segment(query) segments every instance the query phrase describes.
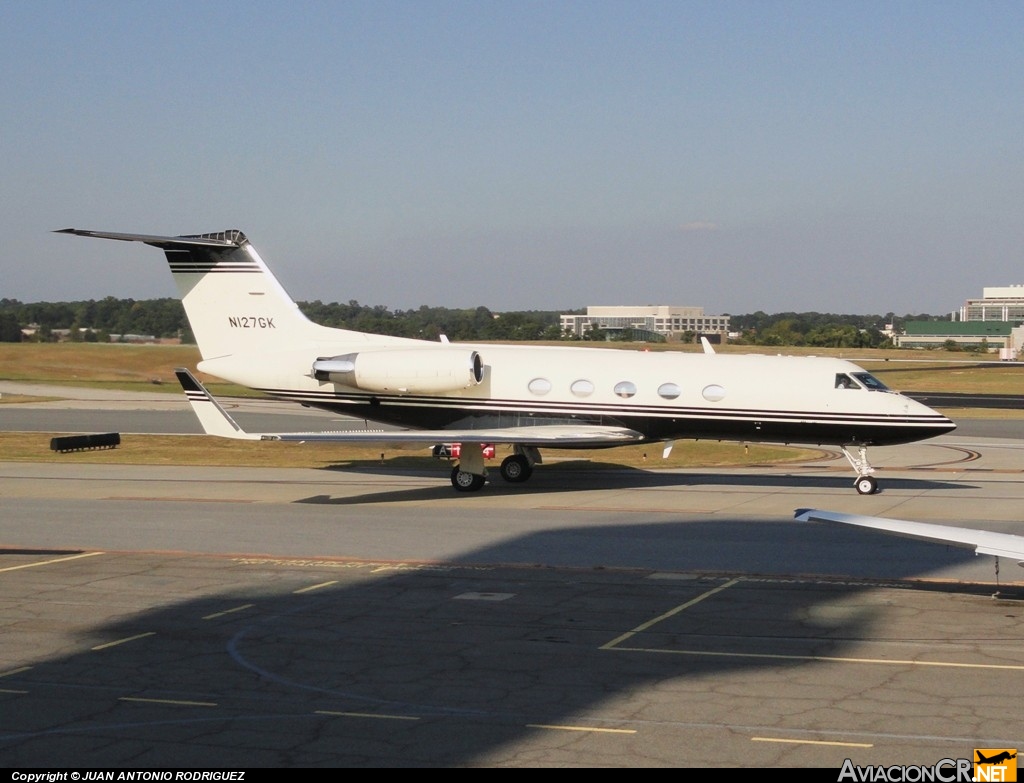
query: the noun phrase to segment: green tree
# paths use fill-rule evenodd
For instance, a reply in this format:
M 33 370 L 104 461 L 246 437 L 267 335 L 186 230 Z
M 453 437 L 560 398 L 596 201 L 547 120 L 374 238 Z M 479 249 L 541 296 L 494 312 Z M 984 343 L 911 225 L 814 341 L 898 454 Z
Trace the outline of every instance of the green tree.
M 21 327 L 14 315 L 10 313 L 0 312 L 0 342 L 21 342 L 22 338 Z

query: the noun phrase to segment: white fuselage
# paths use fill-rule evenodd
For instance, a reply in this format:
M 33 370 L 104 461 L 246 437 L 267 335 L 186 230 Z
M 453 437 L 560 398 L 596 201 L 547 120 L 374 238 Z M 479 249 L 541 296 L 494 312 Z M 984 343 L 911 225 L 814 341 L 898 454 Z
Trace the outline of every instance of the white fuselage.
M 436 428 L 478 420 L 492 426 L 515 426 L 527 419 L 551 421 L 580 420 L 624 425 L 642 432 L 649 441 L 691 437 L 811 443 L 862 444 L 900 443 L 925 438 L 954 428 L 947 418 L 903 395 L 853 384 L 851 388 L 837 388 L 836 377 L 867 373 L 848 361 L 830 358 L 636 351 L 596 348 L 436 343 L 409 341 L 371 342 L 320 342 L 313 347 L 256 355 L 237 355 L 201 362 L 202 371 L 281 397 L 320 407 L 412 427 Z M 404 375 L 398 361 L 393 385 L 377 379 L 370 388 L 314 378 L 312 358 L 371 354 L 380 359 L 414 355 L 418 366 Z M 448 371 L 447 355 L 460 350 L 483 359 L 483 379 L 444 391 L 419 392 L 415 387 L 416 377 L 431 376 L 431 354 L 437 356 L 438 373 Z

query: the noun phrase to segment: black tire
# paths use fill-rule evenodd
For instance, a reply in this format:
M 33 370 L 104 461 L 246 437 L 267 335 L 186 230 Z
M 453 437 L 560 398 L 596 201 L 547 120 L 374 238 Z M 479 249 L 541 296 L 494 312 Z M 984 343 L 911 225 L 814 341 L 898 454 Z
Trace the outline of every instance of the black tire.
M 472 492 L 480 490 L 484 485 L 486 480 L 484 476 L 462 471 L 457 464 L 452 470 L 451 475 L 451 483 L 456 490 L 462 492 Z
M 526 457 L 522 455 L 512 455 L 504 459 L 500 467 L 500 474 L 505 481 L 512 483 L 519 483 L 527 481 L 532 475 L 533 469 Z
M 855 486 L 859 494 L 868 495 L 876 493 L 878 489 L 877 480 L 870 476 L 864 476 L 857 479 L 855 483 Z

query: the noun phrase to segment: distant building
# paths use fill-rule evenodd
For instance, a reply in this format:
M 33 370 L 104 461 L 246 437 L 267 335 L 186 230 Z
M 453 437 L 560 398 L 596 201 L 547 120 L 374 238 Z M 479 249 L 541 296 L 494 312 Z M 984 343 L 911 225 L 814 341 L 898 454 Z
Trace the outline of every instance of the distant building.
M 895 345 L 900 348 L 941 348 L 950 340 L 964 348 L 998 351 L 1002 357 L 1004 350 L 1011 351 L 1012 355 L 1004 358 L 1015 358 L 1024 338 L 1024 328 L 1011 322 L 995 321 L 907 321 L 904 327 L 904 334 L 895 337 Z
M 910 321 L 905 324 L 903 334 L 894 336 L 894 344 L 901 348 L 938 348 L 951 341 L 963 348 L 998 352 L 1002 359 L 1017 359 L 1024 344 L 1024 284 L 999 287 L 984 287 L 981 299 L 968 299 L 958 312 L 954 311 L 949 321 Z
M 109 334 L 103 336 L 103 342 L 139 344 L 156 344 L 160 343 L 173 344 L 180 344 L 180 338 L 158 338 L 154 335 L 132 334 Z M 72 329 L 52 329 L 49 334 L 55 342 L 67 342 L 73 340 Z M 100 333 L 87 327 L 78 327 L 76 336 L 81 341 L 96 341 Z M 36 323 L 22 330 L 22 334 L 27 338 L 32 339 L 41 331 Z
M 983 297 L 979 299 L 968 299 L 959 310 L 959 321 L 991 321 L 1024 322 L 1024 284 L 1002 287 L 983 287 Z
M 687 332 L 703 335 L 729 335 L 729 316 L 706 316 L 702 307 L 660 305 L 662 306 L 588 306 L 585 315 L 564 314 L 560 316 L 562 332 L 581 337 L 596 328 L 606 332 L 622 332 L 628 330 L 651 333 L 669 339 L 677 338 Z

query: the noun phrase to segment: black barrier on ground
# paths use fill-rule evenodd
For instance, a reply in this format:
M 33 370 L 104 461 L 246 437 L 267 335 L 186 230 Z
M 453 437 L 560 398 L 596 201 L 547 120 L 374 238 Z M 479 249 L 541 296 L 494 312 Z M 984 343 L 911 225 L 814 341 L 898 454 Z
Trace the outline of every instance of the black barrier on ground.
M 104 434 L 95 434 L 59 437 L 51 438 L 50 449 L 57 452 L 66 452 L 86 450 L 115 448 L 121 443 L 120 433 L 106 433 Z

